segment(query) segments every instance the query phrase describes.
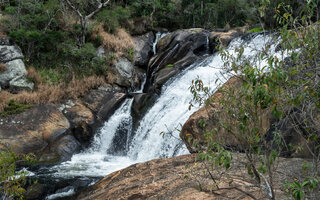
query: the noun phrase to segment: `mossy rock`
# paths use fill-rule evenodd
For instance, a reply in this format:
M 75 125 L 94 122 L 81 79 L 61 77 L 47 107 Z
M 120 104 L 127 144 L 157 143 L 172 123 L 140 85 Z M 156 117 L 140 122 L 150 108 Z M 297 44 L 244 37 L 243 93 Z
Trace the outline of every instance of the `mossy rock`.
M 24 111 L 33 107 L 35 105 L 31 104 L 25 104 L 19 103 L 13 100 L 10 100 L 9 102 L 8 100 L 7 107 L 5 107 L 3 112 L 0 113 L 0 116 L 3 117 L 7 117 L 11 115 L 22 113 Z

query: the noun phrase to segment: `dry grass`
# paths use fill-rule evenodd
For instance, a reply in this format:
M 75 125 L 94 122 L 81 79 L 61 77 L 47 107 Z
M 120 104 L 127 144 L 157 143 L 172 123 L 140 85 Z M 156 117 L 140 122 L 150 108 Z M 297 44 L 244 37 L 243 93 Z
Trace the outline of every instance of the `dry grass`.
M 118 29 L 115 34 L 111 34 L 106 32 L 104 29 L 102 24 L 98 26 L 97 26 L 93 32 L 92 34 L 92 38 L 96 38 L 100 37 L 102 41 L 103 46 L 108 49 L 109 49 L 114 52 L 115 58 L 117 58 L 124 54 L 128 52 L 128 50 L 133 48 L 135 44 L 131 36 L 123 29 Z
M 2 112 L 7 105 L 8 100 L 13 100 L 25 104 L 37 104 L 54 103 L 58 103 L 65 99 L 75 99 L 84 96 L 91 89 L 96 88 L 102 85 L 105 85 L 105 80 L 103 77 L 99 77 L 94 75 L 95 76 L 90 76 L 79 80 L 74 78 L 68 85 L 64 84 L 50 85 L 42 83 L 39 84 L 36 91 L 30 92 L 26 91 L 16 94 L 12 94 L 6 91 L 2 91 L 0 94 L 0 112 Z
M 7 65 L 3 64 L 5 63 L 0 63 L 0 73 L 1 73 L 7 70 L 8 69 Z
M 41 84 L 39 83 L 43 83 L 43 81 L 42 77 L 41 77 L 33 66 L 32 66 L 28 68 L 27 73 L 27 78 L 31 79 L 36 85 Z

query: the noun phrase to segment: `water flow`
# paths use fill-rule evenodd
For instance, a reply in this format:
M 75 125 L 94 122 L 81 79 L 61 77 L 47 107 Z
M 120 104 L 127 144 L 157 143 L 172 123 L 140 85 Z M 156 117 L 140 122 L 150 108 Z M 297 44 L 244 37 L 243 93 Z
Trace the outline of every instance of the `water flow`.
M 84 152 L 73 156 L 71 160 L 55 167 L 51 169 L 55 176 L 91 176 L 95 177 L 100 176 L 104 176 L 112 172 L 120 169 L 126 167 L 131 164 L 157 158 L 174 156 L 188 153 L 187 149 L 179 138 L 179 132 L 177 131 L 197 108 L 188 109 L 192 94 L 188 91 L 192 81 L 198 77 L 203 81 L 205 85 L 215 90 L 217 86 L 225 82 L 229 77 L 225 74 L 223 69 L 224 63 L 220 56 L 217 54 L 207 58 L 201 62 L 193 64 L 189 68 L 170 80 L 163 86 L 160 97 L 145 115 L 136 131 L 132 134 L 131 109 L 133 99 L 127 99 L 108 121 L 94 139 L 93 146 Z M 259 50 L 266 51 L 265 44 L 273 40 L 272 36 L 257 35 L 252 39 L 245 41 L 240 38 L 233 40 L 229 46 L 228 50 L 230 54 L 235 55 L 235 49 L 241 46 L 244 47 L 244 56 L 251 59 Z M 130 146 L 126 145 L 124 150 L 126 154 L 123 156 L 116 156 L 110 149 L 112 149 L 115 135 L 120 131 L 127 132 L 127 144 L 129 140 L 129 135 L 133 137 Z M 276 45 L 272 44 L 268 50 L 279 58 L 282 58 L 275 50 Z M 258 64 L 262 66 L 267 64 L 263 61 Z M 166 133 L 163 136 L 162 132 Z
M 154 43 L 153 44 L 153 50 L 154 56 L 157 52 L 156 51 L 156 47 L 159 40 L 165 36 L 169 34 L 167 33 L 163 33 L 159 32 L 157 33 L 156 34 L 156 38 Z

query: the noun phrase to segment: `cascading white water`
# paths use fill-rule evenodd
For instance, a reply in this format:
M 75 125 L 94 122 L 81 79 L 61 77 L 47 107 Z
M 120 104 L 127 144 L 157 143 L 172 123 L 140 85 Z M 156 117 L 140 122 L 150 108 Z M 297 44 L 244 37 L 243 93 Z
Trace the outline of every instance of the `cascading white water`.
M 51 169 L 55 176 L 93 176 L 91 177 L 103 176 L 132 164 L 156 158 L 173 156 L 188 153 L 187 149 L 179 138 L 179 134 L 176 128 L 180 129 L 187 119 L 197 108 L 188 109 L 192 94 L 188 91 L 192 81 L 198 77 L 208 86 L 214 90 L 218 84 L 223 84 L 228 78 L 226 74 L 222 76 L 224 63 L 219 55 L 215 54 L 198 63 L 191 66 L 186 70 L 170 80 L 163 87 L 160 96 L 153 106 L 149 109 L 141 121 L 139 126 L 133 134 L 133 138 L 128 151 L 128 143 L 125 150 L 126 155 L 122 156 L 117 156 L 108 150 L 112 147 L 113 139 L 119 129 L 127 129 L 127 135 L 131 135 L 132 120 L 131 117 L 131 106 L 134 99 L 127 99 L 122 105 L 106 123 L 94 139 L 93 146 L 84 152 L 73 156 L 71 161 L 66 162 Z M 236 48 L 240 46 L 244 47 L 244 55 L 248 58 L 252 57 L 259 51 L 268 51 L 276 56 L 280 59 L 284 56 L 275 51 L 277 43 L 271 35 L 265 36 L 261 34 L 247 41 L 238 38 L 232 41 L 228 48 L 229 53 L 234 55 Z M 269 49 L 264 49 L 266 43 L 272 42 Z M 262 67 L 267 64 L 263 61 L 258 64 Z M 163 136 L 160 133 L 162 132 L 168 133 Z M 220 81 L 216 82 L 217 78 Z
M 157 33 L 156 34 L 156 38 L 154 43 L 153 44 L 153 53 L 156 54 L 157 52 L 156 51 L 156 47 L 159 40 L 165 36 L 169 34 L 167 33 L 163 33 L 159 32 Z

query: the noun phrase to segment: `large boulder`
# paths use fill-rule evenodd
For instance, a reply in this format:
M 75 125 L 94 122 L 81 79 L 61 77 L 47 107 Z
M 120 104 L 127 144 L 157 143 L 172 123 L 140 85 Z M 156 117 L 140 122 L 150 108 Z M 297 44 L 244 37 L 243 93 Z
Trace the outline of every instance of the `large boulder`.
M 56 106 L 52 105 L 36 105 L 34 107 L 19 114 L 13 115 L 5 118 L 1 118 L 0 129 L 0 142 L 1 140 L 0 148 L 5 149 L 8 147 L 14 151 L 18 153 L 34 153 L 38 156 L 41 157 L 44 152 L 50 152 L 54 151 L 50 146 L 55 143 L 55 142 L 69 133 L 70 124 L 66 117 L 60 112 Z M 61 151 L 60 157 L 54 158 L 59 161 L 64 157 L 69 157 Z M 68 152 L 69 154 L 74 152 Z
M 211 101 L 210 105 L 204 106 L 190 116 L 183 126 L 180 133 L 180 137 L 184 142 L 191 153 L 195 153 L 201 150 L 205 150 L 207 143 L 205 133 L 212 132 L 213 130 L 217 130 L 213 136 L 213 140 L 220 143 L 226 148 L 234 151 L 238 151 L 242 152 L 247 150 L 250 141 L 243 137 L 233 133 L 239 133 L 241 132 L 238 124 L 232 123 L 231 119 L 226 113 L 224 106 L 219 103 L 221 100 L 223 95 L 228 94 L 231 88 L 235 93 L 236 101 L 240 103 L 246 100 L 238 98 L 236 92 L 242 84 L 242 79 L 235 77 L 230 79 L 219 89 L 211 96 Z M 264 109 L 259 112 L 260 123 L 258 132 L 265 137 L 265 141 L 269 144 L 265 148 L 272 148 L 279 151 L 281 156 L 290 157 L 312 158 L 312 154 L 310 150 L 314 151 L 319 143 L 319 140 L 313 142 L 309 140 L 307 132 L 310 128 L 303 122 L 307 122 L 304 117 L 296 113 L 293 116 L 293 112 L 284 112 L 284 117 L 279 120 L 274 117 L 270 109 Z M 279 149 L 279 147 L 274 140 L 274 131 L 280 132 L 285 145 Z M 221 122 L 226 122 L 231 125 L 232 133 L 231 133 L 221 126 Z M 316 123 L 320 123 L 319 114 L 314 113 L 314 119 Z M 206 125 L 203 127 L 204 121 Z M 288 148 L 291 146 L 296 148 Z
M 148 80 L 147 87 L 147 91 L 149 88 L 154 89 L 154 88 L 159 89 L 163 83 L 180 71 L 184 69 L 194 63 L 201 56 L 206 54 L 210 52 L 209 45 L 209 40 L 210 32 L 203 29 L 189 29 L 185 30 L 179 30 L 169 34 L 164 37 L 158 42 L 157 47 L 157 54 L 153 56 L 149 62 L 147 73 Z
M 143 73 L 140 69 L 133 65 L 133 62 L 129 61 L 127 58 L 121 57 L 120 57 L 116 63 L 115 66 L 116 72 L 114 72 L 111 79 L 113 79 L 113 83 L 126 88 L 130 88 L 133 91 L 138 90 L 141 85 L 143 77 Z
M 142 163 L 135 164 L 129 167 L 113 173 L 107 176 L 94 185 L 80 192 L 75 198 L 79 200 L 133 199 L 179 199 L 183 200 L 200 199 L 221 199 L 225 200 L 230 199 L 251 199 L 249 195 L 256 197 L 258 199 L 267 199 L 265 191 L 262 190 L 263 184 L 260 189 L 254 179 L 249 175 L 245 162 L 245 155 L 241 154 L 234 154 L 230 169 L 221 171 L 217 170 L 211 170 L 211 174 L 206 173 L 211 167 L 204 168 L 203 162 L 199 161 L 195 162 L 195 155 L 187 155 L 170 158 L 158 159 Z M 279 165 L 274 173 L 273 188 L 275 189 L 277 198 L 282 199 L 286 199 L 286 194 L 282 189 L 285 180 L 292 180 L 292 176 L 298 179 L 303 177 L 301 169 L 303 163 L 303 159 L 284 159 L 280 158 Z M 220 189 L 216 190 L 214 181 L 211 177 L 215 178 Z
M 70 122 L 70 129 L 74 137 L 78 143 L 80 143 L 83 148 L 87 147 L 93 139 L 95 133 L 101 126 L 113 113 L 120 105 L 125 98 L 127 94 L 114 92 L 113 90 L 110 91 L 105 88 L 101 88 L 99 89 L 90 91 L 84 98 L 76 100 L 69 100 L 63 103 L 59 108 L 59 109 L 65 116 Z
M 33 83 L 28 82 L 26 78 L 27 72 L 24 64 L 22 60 L 24 58 L 20 48 L 9 40 L 10 39 L 2 38 L 0 40 L 0 63 L 2 63 L 2 65 L 5 65 L 7 69 L 3 71 L 0 71 L 0 86 L 3 88 L 7 88 L 9 89 L 13 92 L 18 92 L 22 90 L 32 90 L 34 85 Z
M 123 101 L 126 97 L 126 93 L 120 93 L 108 92 L 104 90 L 99 89 L 97 90 L 93 90 L 88 93 L 82 100 L 84 105 L 92 111 L 92 112 L 96 117 L 97 123 L 101 123 L 108 119 Z
M 205 146 L 207 143 L 205 139 L 205 133 L 215 129 L 215 128 L 219 128 L 219 122 L 220 118 L 219 114 L 223 113 L 224 111 L 223 107 L 219 103 L 223 95 L 225 94 L 224 91 L 228 91 L 230 87 L 236 90 L 241 86 L 241 80 L 235 77 L 228 80 L 220 89 L 215 92 L 211 98 L 212 100 L 211 104 L 203 107 L 191 115 L 185 123 L 182 128 L 180 133 L 180 137 L 184 142 L 190 152 L 194 153 L 198 151 L 193 145 L 195 141 L 201 146 Z M 218 141 L 222 143 L 227 147 L 232 148 L 238 150 L 245 150 L 242 148 L 246 148 L 244 143 L 237 139 L 234 135 L 223 129 L 219 129 L 219 132 L 214 136 L 217 140 L 222 138 L 223 139 Z M 207 122 L 205 127 L 199 122 Z M 270 125 L 268 122 L 265 126 L 269 129 Z M 269 117 L 265 120 L 269 122 Z M 231 128 L 237 129 L 237 127 L 233 127 Z M 227 120 L 226 118 L 221 120 Z
M 134 38 L 135 43 L 134 52 L 134 65 L 138 66 L 144 69 L 146 69 L 149 61 L 151 57 L 153 54 L 153 43 L 155 39 L 155 37 L 153 33 L 151 32 L 147 33 L 147 34 L 140 36 Z
M 73 135 L 84 147 L 87 147 L 89 144 L 94 135 L 96 125 L 96 121 L 95 116 L 91 110 L 85 106 L 81 100 L 69 100 L 62 104 L 59 109 L 66 117 L 69 120 L 70 124 L 70 128 Z
M 218 51 L 219 50 L 218 46 L 227 47 L 231 41 L 235 38 L 240 36 L 246 32 L 247 28 L 248 27 L 242 27 L 240 28 L 236 28 L 228 30 L 216 30 L 210 33 L 209 39 L 210 41 L 210 49 L 212 49 L 214 53 L 214 51 Z

